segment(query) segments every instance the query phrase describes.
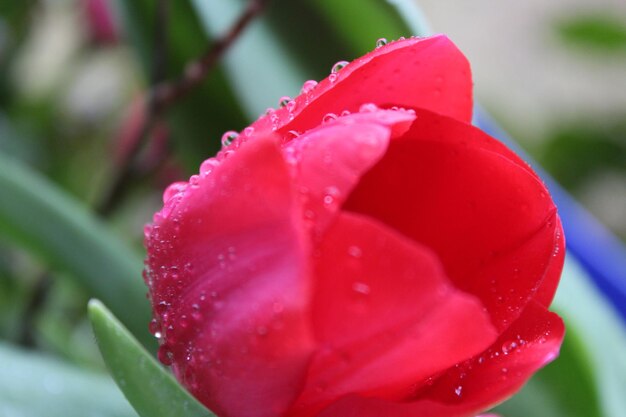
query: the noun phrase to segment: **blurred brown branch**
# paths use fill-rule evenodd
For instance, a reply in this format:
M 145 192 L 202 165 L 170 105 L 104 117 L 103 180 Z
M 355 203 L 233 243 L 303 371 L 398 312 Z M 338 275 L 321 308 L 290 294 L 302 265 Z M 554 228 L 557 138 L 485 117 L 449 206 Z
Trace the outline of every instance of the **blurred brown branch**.
M 154 43 L 155 47 L 155 58 L 153 64 L 152 85 L 145 98 L 145 111 L 140 128 L 136 130 L 137 134 L 129 140 L 129 147 L 102 198 L 96 206 L 96 211 L 104 216 L 109 215 L 116 207 L 132 179 L 135 160 L 140 151 L 149 140 L 152 131 L 166 111 L 170 107 L 200 84 L 219 61 L 224 54 L 239 37 L 256 17 L 261 14 L 270 0 L 250 0 L 243 12 L 227 32 L 221 37 L 215 40 L 200 57 L 188 63 L 184 71 L 178 78 L 171 80 L 163 80 L 167 56 L 166 33 L 168 17 L 168 0 L 160 0 L 157 10 L 157 20 Z

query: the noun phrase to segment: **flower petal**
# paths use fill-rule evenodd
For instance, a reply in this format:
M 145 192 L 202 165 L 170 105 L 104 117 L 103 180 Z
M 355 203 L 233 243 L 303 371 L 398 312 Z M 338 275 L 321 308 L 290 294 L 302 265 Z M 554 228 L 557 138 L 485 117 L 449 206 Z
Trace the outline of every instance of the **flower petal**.
M 404 133 L 409 127 L 415 116 L 407 111 L 377 110 L 352 114 L 315 128 L 287 143 L 282 149 L 286 160 L 292 164 L 292 173 L 295 185 L 299 193 L 305 216 L 315 235 L 320 236 L 364 173 L 373 167 L 385 154 L 390 137 Z
M 564 333 L 563 321 L 556 315 L 548 311 L 544 307 L 533 301 L 528 306 L 517 321 L 503 334 L 487 353 L 487 356 L 479 356 L 450 371 L 434 382 L 430 388 L 421 392 L 417 398 L 408 398 L 403 402 L 394 402 L 352 395 L 343 398 L 320 413 L 318 417 L 378 417 L 382 416 L 395 417 L 469 417 L 502 401 L 514 393 L 539 369 L 557 356 Z
M 464 56 L 448 38 L 442 35 L 419 39 L 415 38 L 393 42 L 370 53 L 354 61 L 338 72 L 323 80 L 313 89 L 296 97 L 293 103 L 262 117 L 252 125 L 257 131 L 273 129 L 280 133 L 285 133 L 292 130 L 304 132 L 320 124 L 324 116 L 329 113 L 339 114 L 345 111 L 356 112 L 363 103 L 374 103 L 381 106 L 396 106 L 410 108 L 423 108 L 467 122 L 471 121 L 472 107 L 472 82 L 469 64 Z
M 173 369 L 181 381 L 205 404 L 223 416 L 273 416 L 282 413 L 297 395 L 313 348 L 308 311 L 309 300 L 308 245 L 304 237 L 301 213 L 291 185 L 287 168 L 274 137 L 259 137 L 244 144 L 231 156 L 214 166 L 211 174 L 193 180 L 175 206 L 169 206 L 158 216 L 147 237 L 149 278 L 153 305 L 164 340 L 160 356 L 173 362 Z M 241 392 L 246 392 L 246 401 L 241 401 Z
M 555 207 L 545 187 L 523 162 L 495 140 L 470 125 L 418 109 L 416 120 L 407 133 L 391 142 L 384 158 L 363 177 L 344 205 L 344 209 L 370 215 L 434 250 L 441 259 L 446 272 L 456 286 L 479 297 L 489 312 L 496 327 L 501 331 L 515 320 L 528 301 L 533 298 L 552 260 L 560 229 Z M 547 292 L 554 291 L 554 285 L 545 287 Z
M 304 390 L 290 413 L 297 416 L 312 415 L 323 406 L 346 394 L 355 392 L 390 399 L 400 399 L 408 395 L 419 383 L 440 370 L 467 359 L 487 348 L 496 339 L 497 335 L 481 305 L 474 297 L 456 290 L 449 283 L 436 257 L 431 251 L 415 243 L 383 225 L 366 217 L 342 212 L 328 230 L 317 252 L 316 283 L 312 314 L 315 332 L 320 348 L 312 362 Z

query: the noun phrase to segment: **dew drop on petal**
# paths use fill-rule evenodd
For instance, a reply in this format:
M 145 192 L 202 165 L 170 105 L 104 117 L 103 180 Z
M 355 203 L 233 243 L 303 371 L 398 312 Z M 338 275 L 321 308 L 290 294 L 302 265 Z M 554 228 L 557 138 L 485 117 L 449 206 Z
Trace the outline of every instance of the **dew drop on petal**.
M 292 98 L 288 96 L 284 96 L 279 99 L 279 103 L 280 107 L 286 107 L 292 100 Z
M 322 122 L 323 123 L 328 123 L 333 121 L 337 119 L 337 115 L 333 113 L 328 113 L 323 117 Z
M 222 135 L 221 140 L 222 146 L 225 147 L 229 146 L 238 136 L 238 133 L 234 131 L 227 131 Z
M 318 82 L 314 80 L 308 80 L 304 82 L 302 86 L 301 91 L 302 94 L 306 94 L 310 92 L 317 86 Z
M 338 61 L 333 65 L 331 69 L 331 73 L 335 74 L 337 73 L 345 67 L 349 63 L 346 61 Z
M 168 366 L 172 364 L 173 360 L 173 355 L 168 346 L 167 345 L 163 345 L 159 347 L 157 355 L 160 362 L 165 365 Z
M 501 348 L 503 354 L 506 355 L 507 355 L 512 352 L 516 349 L 518 345 L 517 344 L 515 341 L 507 341 L 505 342 L 504 342 Z
M 251 137 L 254 132 L 254 127 L 246 127 L 243 132 L 244 136 L 247 137 Z
M 351 257 L 356 258 L 360 258 L 362 255 L 362 250 L 359 246 L 353 245 L 348 248 L 348 253 Z
M 209 174 L 215 168 L 219 165 L 219 161 L 213 158 L 212 158 L 205 160 L 200 166 L 200 175 L 205 176 Z
M 337 74 L 333 73 L 331 73 L 328 78 L 331 83 L 334 83 L 337 79 Z
M 157 320 L 154 318 L 150 321 L 149 326 L 149 330 L 151 334 L 155 335 L 156 338 L 160 336 L 156 336 L 156 335 L 159 331 L 159 327 L 160 327 Z
M 296 138 L 300 136 L 300 132 L 299 132 L 295 130 L 289 130 L 285 136 L 285 139 L 288 141 Z
M 352 289 L 359 294 L 368 295 L 370 294 L 371 290 L 370 286 L 368 284 L 361 282 L 356 282 L 352 284 Z
M 455 387 L 454 392 L 455 395 L 460 398 L 462 396 L 462 392 L 463 388 L 460 384 L 459 386 Z
M 376 48 L 379 48 L 386 45 L 388 42 L 386 38 L 379 38 L 376 42 Z
M 163 203 L 165 203 L 170 200 L 173 196 L 179 193 L 184 191 L 188 185 L 184 182 L 175 182 L 167 187 L 163 194 Z
M 197 187 L 200 181 L 200 176 L 198 175 L 191 175 L 189 179 L 189 185 L 192 187 Z
M 360 112 L 366 113 L 370 113 L 374 112 L 378 110 L 378 108 L 375 104 L 371 103 L 365 103 L 360 106 L 359 111 Z

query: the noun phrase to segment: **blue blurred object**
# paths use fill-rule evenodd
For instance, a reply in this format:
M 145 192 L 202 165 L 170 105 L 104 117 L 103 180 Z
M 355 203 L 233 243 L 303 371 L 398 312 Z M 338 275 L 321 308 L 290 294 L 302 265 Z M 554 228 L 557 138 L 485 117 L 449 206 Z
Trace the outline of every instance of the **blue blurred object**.
M 596 285 L 612 303 L 625 322 L 626 320 L 626 249 L 618 239 L 604 226 L 599 222 L 571 196 L 552 178 L 544 171 L 510 138 L 484 110 L 477 106 L 474 112 L 474 124 L 490 135 L 500 140 L 533 166 L 535 170 L 542 178 L 550 191 L 557 206 L 563 225 L 566 239 L 567 249 L 587 271 Z

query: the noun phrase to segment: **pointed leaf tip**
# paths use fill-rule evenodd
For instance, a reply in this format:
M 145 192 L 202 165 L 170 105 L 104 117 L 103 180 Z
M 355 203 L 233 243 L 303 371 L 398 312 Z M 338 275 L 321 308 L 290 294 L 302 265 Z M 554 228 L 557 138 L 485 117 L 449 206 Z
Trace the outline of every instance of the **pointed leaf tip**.
M 167 417 L 174 416 L 197 417 L 216 417 L 187 392 L 143 347 L 107 308 L 99 300 L 91 299 L 88 304 L 88 312 L 100 351 L 115 381 L 129 402 L 141 417 Z

